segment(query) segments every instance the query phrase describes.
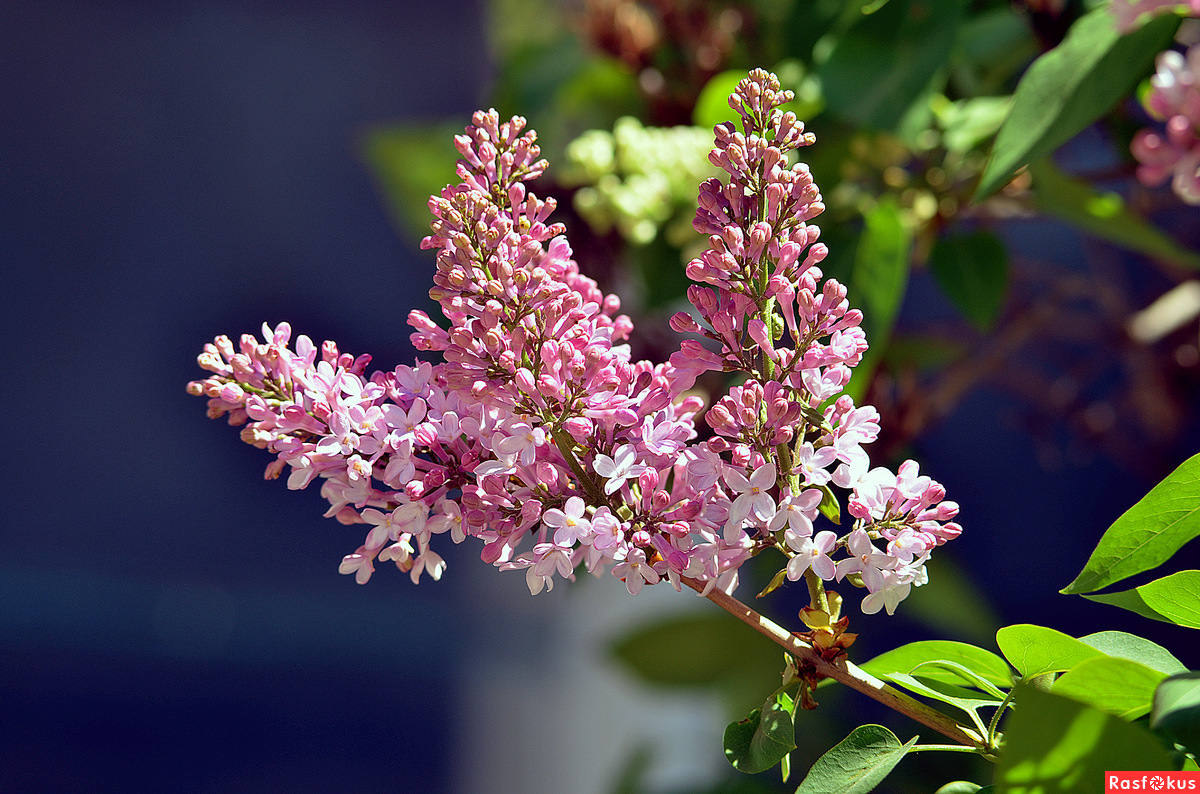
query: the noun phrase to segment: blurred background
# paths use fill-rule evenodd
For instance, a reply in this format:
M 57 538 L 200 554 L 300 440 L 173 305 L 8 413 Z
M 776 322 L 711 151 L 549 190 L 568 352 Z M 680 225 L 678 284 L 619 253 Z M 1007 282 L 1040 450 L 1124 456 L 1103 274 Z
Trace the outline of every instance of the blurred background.
M 0 243 L 6 255 L 4 413 L 10 417 L 6 480 L 16 508 L 5 520 L 0 588 L 0 791 L 188 791 L 651 792 L 784 790 L 769 776 L 737 776 L 721 757 L 721 730 L 775 688 L 781 660 L 767 644 L 703 601 L 659 587 L 633 600 L 613 580 L 585 581 L 530 599 L 522 577 L 495 574 L 468 544 L 449 550 L 446 577 L 419 587 L 384 569 L 361 589 L 335 569 L 359 541 L 355 530 L 321 518 L 320 497 L 261 480 L 268 458 L 204 415 L 203 402 L 184 394 L 202 343 L 281 321 L 387 366 L 413 361 L 405 315 L 427 301 L 433 258 L 419 249 L 427 194 L 452 178 L 451 133 L 479 106 L 528 116 L 553 164 L 539 191 L 555 194 L 582 267 L 621 296 L 638 325 L 636 354 L 661 359 L 678 345 L 664 320 L 682 301 L 682 265 L 703 241 L 690 231 L 690 210 L 725 95 L 748 66 L 778 71 L 819 141 L 806 151 L 830 208 L 820 221 L 833 252 L 828 264 L 866 313 L 873 353 L 851 387 L 884 414 L 877 463 L 913 456 L 962 506 L 963 537 L 931 562 L 931 581 L 890 618 L 853 616 L 857 660 L 915 638 L 951 638 L 989 645 L 997 626 L 1033 621 L 1075 634 L 1122 628 L 1164 642 L 1195 668 L 1182 630 L 1056 592 L 1079 570 L 1102 530 L 1199 445 L 1200 339 L 1186 284 L 1200 261 L 1198 210 L 1133 180 L 1128 138 L 1149 120 L 1131 99 L 981 205 L 969 202 L 1017 77 L 1089 7 L 1073 2 L 688 2 L 684 0 L 272 3 L 7 2 L 0 32 L 4 119 L 0 127 Z M 814 738 L 793 760 L 799 770 L 862 719 L 882 720 L 906 738 L 914 728 L 831 689 L 801 722 Z M 921 781 L 975 775 L 971 759 L 908 759 L 888 782 L 897 791 L 928 791 Z M 782 590 L 758 606 L 792 628 L 803 595 Z M 774 571 L 748 571 L 740 596 L 749 601 Z

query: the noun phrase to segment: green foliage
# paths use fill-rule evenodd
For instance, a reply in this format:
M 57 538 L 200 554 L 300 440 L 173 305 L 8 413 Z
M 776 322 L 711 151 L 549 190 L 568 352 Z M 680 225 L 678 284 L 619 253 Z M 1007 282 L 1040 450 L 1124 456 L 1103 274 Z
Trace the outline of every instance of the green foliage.
M 900 307 L 908 281 L 911 234 L 896 203 L 886 199 L 866 213 L 863 231 L 857 243 L 853 259 L 854 264 L 848 287 L 864 314 L 863 327 L 873 345 L 855 371 L 847 392 L 859 399 L 879 358 L 878 350 L 885 348 Z
M 406 234 L 418 239 L 428 233 L 430 218 L 427 201 L 431 195 L 436 194 L 452 179 L 458 155 L 452 144 L 453 135 L 461 133 L 462 124 L 434 123 L 401 125 L 370 130 L 364 140 L 362 150 L 364 158 L 370 167 L 398 225 Z
M 1154 736 L 1141 728 L 1072 699 L 1023 685 L 1015 690 L 1016 705 L 1006 723 L 1004 747 L 996 768 L 995 787 L 999 794 L 1071 794 L 1096 790 L 1104 772 L 1113 769 L 1172 769 L 1170 756 Z
M 651 684 L 670 687 L 722 686 L 745 689 L 762 691 L 761 682 L 778 676 L 779 654 L 768 641 L 749 635 L 741 624 L 720 613 L 675 617 L 637 628 L 615 642 L 613 654 L 632 674 Z
M 836 525 L 841 523 L 841 515 L 840 502 L 833 490 L 827 486 L 817 486 L 822 494 L 822 498 L 818 506 L 820 513 Z
M 892 0 L 873 13 L 862 16 L 837 39 L 828 58 L 818 69 L 829 112 L 850 123 L 874 129 L 896 130 L 911 106 L 926 94 L 933 79 L 943 68 L 952 50 L 963 6 L 959 0 Z
M 1105 240 L 1132 251 L 1195 269 L 1200 269 L 1200 255 L 1181 246 L 1167 235 L 1130 210 L 1121 196 L 1114 192 L 1099 192 L 1085 182 L 1069 177 L 1058 169 L 1048 159 L 1031 164 L 1030 172 L 1033 177 L 1033 202 L 1038 211 L 1059 219 L 1095 237 Z
M 985 231 L 943 236 L 935 244 L 929 258 L 930 268 L 940 287 L 964 316 L 979 330 L 986 331 L 992 327 L 1004 303 L 1008 276 L 1008 263 L 1007 252 L 1002 242 L 995 235 Z
M 1175 743 L 1182 746 L 1194 755 L 1200 755 L 1200 672 L 1189 672 L 1172 676 L 1161 683 L 1155 693 L 1150 723 L 1151 728 Z
M 943 99 L 934 105 L 934 112 L 942 132 L 942 143 L 949 152 L 961 154 L 971 151 L 992 137 L 1000 127 L 1010 111 L 1012 100 L 1011 96 L 979 96 L 953 102 Z
M 1133 720 L 1149 712 L 1156 687 L 1166 675 L 1134 661 L 1106 656 L 1099 656 L 1081 662 L 1068 670 L 1054 682 L 1052 689 L 1054 693 L 1075 699 L 1127 720 Z
M 798 702 L 785 688 L 781 688 L 768 697 L 761 708 L 753 710 L 747 718 L 728 725 L 724 733 L 724 751 L 727 759 L 734 768 L 746 773 L 763 772 L 778 764 L 796 747 L 794 721 Z
M 1104 534 L 1079 575 L 1061 591 L 1065 594 L 1089 593 L 1157 566 L 1169 559 L 1180 547 L 1200 534 L 1200 454 L 1187 460 L 1112 524 Z M 1195 581 L 1190 578 L 1154 587 L 1155 594 L 1165 594 L 1168 587 L 1178 592 L 1194 592 Z M 1129 596 L 1120 605 L 1130 609 L 1133 597 Z M 1095 599 L 1112 603 L 1103 596 Z
M 990 159 L 975 195 L 976 200 L 983 199 L 1005 185 L 1020 167 L 1048 155 L 1077 134 L 1129 94 L 1151 65 L 1156 54 L 1168 45 L 1179 23 L 1178 18 L 1162 17 L 1123 37 L 1117 32 L 1108 9 L 1098 9 L 1079 19 L 1059 46 L 1039 58 L 1024 74 L 1014 94 L 1012 110 L 997 135 Z
M 1131 660 L 1168 675 L 1185 672 L 1187 668 L 1172 654 L 1165 648 L 1149 640 L 1120 631 L 1105 631 L 1080 637 L 1079 640 L 1109 656 Z
M 988 691 L 984 692 L 940 681 L 925 675 L 911 675 L 899 673 L 891 673 L 881 677 L 900 686 L 915 694 L 953 706 L 967 714 L 978 716 L 978 710 L 985 707 L 994 706 L 1003 700 L 1003 694 L 998 695 Z
M 1084 596 L 1091 600 L 1127 609 L 1145 617 L 1190 628 L 1200 628 L 1200 570 L 1187 570 L 1177 572 L 1132 589 L 1108 594 L 1093 594 Z
M 866 671 L 880 678 L 895 673 L 911 673 L 921 667 L 922 676 L 949 684 L 963 684 L 963 675 L 948 668 L 938 669 L 936 665 L 940 661 L 950 662 L 961 665 L 989 683 L 999 687 L 1012 687 L 1012 677 L 1009 667 L 1000 657 L 988 650 L 964 643 L 952 641 L 927 640 L 910 643 L 884 653 L 860 665 Z
M 865 725 L 854 729 L 848 736 L 820 757 L 811 768 L 797 789 L 795 794 L 864 794 L 873 790 L 895 767 L 917 741 L 917 736 L 902 744 L 893 732 L 880 725 Z
M 728 121 L 739 122 L 741 116 L 728 104 L 728 98 L 740 80 L 746 77 L 746 71 L 739 69 L 722 72 L 710 78 L 700 93 L 693 110 L 693 124 L 709 132 L 718 124 Z
M 1007 660 L 1016 668 L 1023 678 L 1028 679 L 1051 672 L 1062 672 L 1087 659 L 1102 655 L 1097 649 L 1054 629 L 1028 624 L 1018 624 L 1000 629 L 995 636 L 997 644 Z
M 967 781 L 955 781 L 942 786 L 934 794 L 977 794 L 981 789 L 980 785 Z

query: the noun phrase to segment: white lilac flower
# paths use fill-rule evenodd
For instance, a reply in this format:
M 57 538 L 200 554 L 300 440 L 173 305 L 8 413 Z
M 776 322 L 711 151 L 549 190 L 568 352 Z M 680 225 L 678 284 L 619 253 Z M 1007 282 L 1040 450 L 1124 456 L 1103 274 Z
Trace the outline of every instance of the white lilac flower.
M 762 522 L 770 522 L 776 513 L 776 503 L 768 492 L 776 483 L 777 469 L 774 463 L 768 462 L 757 468 L 748 479 L 734 467 L 725 468 L 724 479 L 728 486 L 739 495 L 733 500 L 728 521 L 732 526 L 739 526 L 750 515 Z
M 637 456 L 633 446 L 626 444 L 617 448 L 612 457 L 602 454 L 598 454 L 593 462 L 593 467 L 596 472 L 606 479 L 605 493 L 611 495 L 620 489 L 628 479 L 636 478 L 649 469 L 647 466 L 636 462 Z

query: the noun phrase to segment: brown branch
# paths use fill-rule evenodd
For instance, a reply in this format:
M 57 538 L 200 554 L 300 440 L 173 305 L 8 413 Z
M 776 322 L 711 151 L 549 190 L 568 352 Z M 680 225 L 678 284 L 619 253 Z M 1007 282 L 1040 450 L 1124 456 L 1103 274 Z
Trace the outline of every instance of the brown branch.
M 738 600 L 714 587 L 705 595 L 709 600 L 777 644 L 798 659 L 811 665 L 821 675 L 831 678 L 936 731 L 957 743 L 983 751 L 987 750 L 986 739 L 971 729 L 961 725 L 944 713 L 918 701 L 866 672 L 844 658 L 834 662 L 827 661 L 808 643 Z M 706 584 L 685 577 L 682 582 L 702 594 Z

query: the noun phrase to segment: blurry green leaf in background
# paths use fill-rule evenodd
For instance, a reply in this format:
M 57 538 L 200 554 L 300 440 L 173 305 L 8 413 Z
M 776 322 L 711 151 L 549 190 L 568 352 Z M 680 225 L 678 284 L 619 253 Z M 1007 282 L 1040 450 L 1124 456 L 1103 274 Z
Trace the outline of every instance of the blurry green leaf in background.
M 956 0 L 892 0 L 872 14 L 864 15 L 836 39 L 829 57 L 818 68 L 828 111 L 844 121 L 873 129 L 894 130 L 911 105 L 928 90 L 935 76 L 943 69 L 952 49 L 964 4 Z
M 975 195 L 977 201 L 1004 187 L 1020 167 L 1047 155 L 1072 138 L 1129 94 L 1153 62 L 1155 56 L 1167 46 L 1179 24 L 1179 19 L 1168 16 L 1153 20 L 1138 30 L 1123 36 L 1117 32 L 1111 15 L 1107 9 L 1099 9 L 1084 16 L 1074 24 L 1062 44 L 1039 58 L 1024 74 L 1015 92 L 1011 112 L 998 133 L 991 156 Z
M 427 125 L 410 124 L 376 128 L 367 133 L 363 146 L 363 154 L 379 185 L 393 217 L 403 232 L 417 239 L 428 233 L 431 218 L 428 208 L 429 197 L 436 194 L 454 178 L 454 170 L 458 155 L 452 144 L 453 136 L 462 132 L 463 124 L 433 123 Z
M 993 327 L 1005 300 L 1008 276 L 1007 252 L 1001 240 L 990 232 L 977 231 L 972 233 L 942 236 L 936 241 L 929 258 L 929 266 L 940 287 L 971 324 L 981 331 L 987 331 Z
M 715 687 L 726 692 L 734 703 L 746 703 L 761 700 L 764 691 L 778 684 L 782 664 L 777 648 L 764 638 L 758 637 L 727 615 L 715 611 L 709 614 L 671 618 L 639 627 L 617 640 L 613 648 L 614 657 L 635 676 L 657 686 L 682 687 Z
M 1116 193 L 1098 191 L 1084 181 L 1067 176 L 1047 159 L 1030 165 L 1030 173 L 1033 177 L 1033 191 L 1034 207 L 1039 211 L 1057 218 L 1094 236 L 1133 251 L 1195 269 L 1200 269 L 1200 254 L 1185 248 L 1140 216 L 1129 210 L 1123 198 Z
M 904 295 L 908 278 L 911 235 L 895 202 L 887 198 L 865 215 L 863 232 L 858 241 L 853 257 L 854 265 L 848 286 L 849 294 L 855 296 L 853 304 L 863 311 L 863 326 L 870 348 L 857 368 L 847 390 L 858 402 L 887 343 Z

